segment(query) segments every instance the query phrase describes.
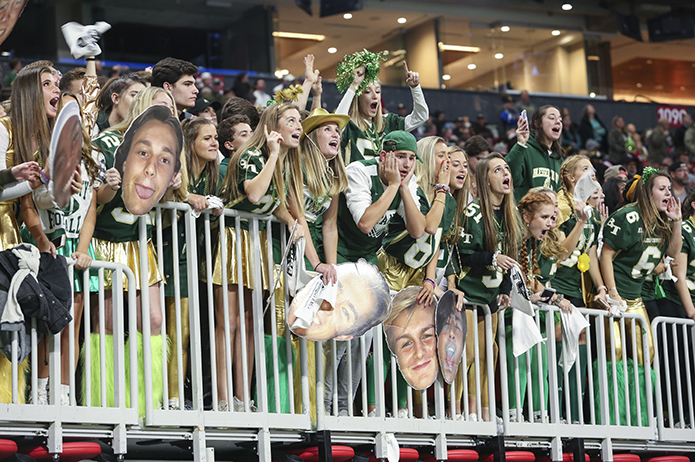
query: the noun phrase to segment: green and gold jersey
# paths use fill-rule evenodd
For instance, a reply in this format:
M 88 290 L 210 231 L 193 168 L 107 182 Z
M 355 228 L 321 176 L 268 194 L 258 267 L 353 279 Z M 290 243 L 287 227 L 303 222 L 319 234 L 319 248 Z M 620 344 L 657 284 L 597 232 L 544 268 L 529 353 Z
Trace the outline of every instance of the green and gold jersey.
M 503 270 L 495 269 L 491 266 L 486 266 L 474 268 L 464 266 L 460 263 L 464 257 L 479 252 L 487 252 L 485 245 L 485 230 L 479 200 L 475 200 L 466 209 L 462 232 L 454 249 L 451 261 L 451 266 L 456 277 L 458 289 L 464 292 L 466 300 L 470 303 L 488 305 L 497 299 L 503 278 Z M 500 215 L 496 223 L 496 229 L 499 236 L 498 250 L 502 248 L 501 244 L 505 240 L 501 229 L 504 229 L 504 216 Z
M 430 262 L 432 257 L 437 255 L 443 233 L 449 230 L 456 211 L 456 201 L 450 194 L 446 194 L 446 202 L 442 218 L 435 234 L 426 233 L 418 239 L 412 238 L 406 228 L 405 222 L 401 216 L 397 215 L 390 221 L 383 243 L 383 247 L 386 252 L 408 266 L 415 269 L 424 267 Z M 420 209 L 423 215 L 427 215 L 431 208 L 427 198 L 422 190 L 418 188 L 418 196 L 421 205 Z
M 111 201 L 99 207 L 93 237 L 99 239 L 111 242 L 130 242 L 139 240 L 138 221 L 139 217 L 128 212 L 124 205 L 120 187 Z M 92 142 L 93 148 L 103 155 L 103 160 L 107 169 L 114 168 L 114 157 L 117 147 L 121 144 L 123 137 L 119 131 L 108 130 L 101 133 Z M 154 221 L 154 210 L 147 215 L 148 231 L 148 238 L 151 237 L 151 226 Z
M 587 253 L 590 248 L 597 245 L 598 237 L 601 226 L 594 215 L 584 225 L 583 229 L 576 248 L 571 253 L 568 258 L 557 264 L 557 272 L 552 286 L 560 293 L 569 297 L 582 298 L 581 281 L 581 272 L 577 267 L 578 260 L 581 255 Z M 567 214 L 563 213 L 563 204 L 566 200 L 564 194 L 558 194 L 558 200 L 561 211 L 557 226 L 567 237 L 570 234 L 576 225 L 577 221 L 576 213 L 567 208 Z
M 544 286 L 546 286 L 550 283 L 555 288 L 556 275 L 558 267 L 556 258 L 546 257 L 539 251 L 540 242 L 536 252 L 536 257 L 538 268 L 540 273 L 536 275 L 536 279 Z
M 383 115 L 385 125 L 384 130 L 378 134 L 372 126 L 365 133 L 351 120 L 342 132 L 341 139 L 341 147 L 343 152 L 346 165 L 358 160 L 371 159 L 380 154 L 384 136 L 392 131 L 405 129 L 405 118 L 392 113 Z
M 217 185 L 217 195 L 218 193 L 218 196 L 220 191 L 226 175 L 230 158 L 224 158 L 221 162 L 219 166 L 219 175 Z
M 681 251 L 681 253 L 686 254 L 687 263 L 686 272 L 686 283 L 692 299 L 695 304 L 695 220 L 692 216 L 690 219 L 684 221 L 682 225 L 682 237 L 683 241 Z M 668 299 L 678 304 L 682 304 L 674 283 L 671 281 L 663 281 L 662 283 Z
M 339 231 L 337 253 L 338 263 L 347 262 L 356 262 L 361 257 L 376 265 L 377 261 L 376 253 L 380 246 L 382 237 L 387 230 L 388 224 L 397 213 L 404 218 L 405 212 L 399 190 L 396 194 L 383 217 L 377 222 L 369 233 L 363 233 L 357 225 L 367 208 L 379 199 L 386 189 L 379 176 L 379 165 L 378 158 L 369 160 L 363 160 L 351 163 L 346 169 L 348 178 L 348 190 L 340 194 L 339 200 L 337 221 Z M 414 201 L 418 203 L 416 179 L 413 175 L 409 184 L 409 189 Z
M 272 180 L 266 192 L 258 203 L 253 203 L 247 199 L 244 187 L 244 181 L 253 179 L 259 175 L 265 164 L 265 152 L 261 149 L 252 149 L 244 152 L 239 159 L 239 166 L 237 182 L 238 188 L 242 196 L 225 205 L 226 207 L 261 215 L 266 215 L 272 213 L 280 204 L 280 199 L 277 190 Z
M 320 197 L 316 198 L 312 192 L 305 186 L 303 190 L 304 196 L 304 205 L 305 217 L 308 223 L 315 223 L 317 219 L 327 211 L 331 204 L 332 198 L 328 193 Z
M 630 300 L 640 298 L 643 285 L 646 277 L 650 275 L 663 256 L 664 243 L 657 237 L 645 237 L 643 222 L 636 205 L 632 204 L 624 207 L 615 212 L 609 217 L 603 232 L 603 242 L 608 245 L 616 252 L 613 261 L 613 269 L 617 289 L 619 294 L 622 298 Z

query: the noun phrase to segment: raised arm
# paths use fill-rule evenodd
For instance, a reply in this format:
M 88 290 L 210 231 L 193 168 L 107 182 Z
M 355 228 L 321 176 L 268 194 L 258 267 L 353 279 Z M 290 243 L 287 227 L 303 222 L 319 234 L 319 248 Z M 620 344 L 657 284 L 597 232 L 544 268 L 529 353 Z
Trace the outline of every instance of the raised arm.
M 424 95 L 419 80 L 419 73 L 415 72 L 409 70 L 405 61 L 403 61 L 405 72 L 406 82 L 411 89 L 411 93 L 413 98 L 413 110 L 405 119 L 405 131 L 411 131 L 419 127 L 427 121 L 429 117 L 429 109 L 425 100 Z

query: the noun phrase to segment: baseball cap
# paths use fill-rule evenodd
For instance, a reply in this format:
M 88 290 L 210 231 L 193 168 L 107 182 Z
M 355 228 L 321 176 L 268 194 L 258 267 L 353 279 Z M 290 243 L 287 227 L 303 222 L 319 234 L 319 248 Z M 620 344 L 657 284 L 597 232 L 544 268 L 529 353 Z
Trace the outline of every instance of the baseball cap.
M 674 162 L 669 166 L 668 171 L 672 173 L 673 172 L 682 167 L 688 168 L 688 166 L 686 163 L 682 162 Z
M 621 165 L 616 165 L 609 167 L 604 173 L 604 181 L 617 176 L 622 173 L 627 175 L 627 172 L 625 168 Z
M 397 130 L 390 132 L 384 137 L 382 150 L 388 152 L 403 150 L 415 152 L 418 160 L 423 161 L 417 153 L 417 142 L 414 136 L 408 132 L 400 130 Z
M 211 106 L 216 111 L 220 110 L 222 106 L 220 102 L 215 100 L 210 101 L 204 98 L 200 98 L 196 100 L 194 107 L 189 109 L 187 108 L 185 111 L 195 115 Z

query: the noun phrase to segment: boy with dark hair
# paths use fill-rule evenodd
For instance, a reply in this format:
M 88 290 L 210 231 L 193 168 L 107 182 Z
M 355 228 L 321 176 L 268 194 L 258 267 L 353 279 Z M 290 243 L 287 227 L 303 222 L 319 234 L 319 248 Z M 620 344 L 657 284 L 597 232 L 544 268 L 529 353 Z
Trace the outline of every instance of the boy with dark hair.
M 223 120 L 218 126 L 218 137 L 219 149 L 224 157 L 219 166 L 219 177 L 218 184 L 222 184 L 226 174 L 229 162 L 234 152 L 237 150 L 250 139 L 253 132 L 249 123 L 249 118 L 243 114 L 237 114 Z
M 175 100 L 179 118 L 186 118 L 192 116 L 183 113 L 184 109 L 194 107 L 198 92 L 198 89 L 195 84 L 195 76 L 198 72 L 198 68 L 190 62 L 170 57 L 168 57 L 159 61 L 152 70 L 151 82 L 152 86 L 161 87 L 171 92 Z
M 239 97 L 230 97 L 224 105 L 221 111 L 220 117 L 224 120 L 236 114 L 245 114 L 249 119 L 249 125 L 254 131 L 260 120 L 260 115 L 258 111 L 251 102 Z
M 64 74 L 59 85 L 61 92 L 69 92 L 77 97 L 81 106 L 84 106 L 85 102 L 85 95 L 83 89 L 83 84 L 85 77 L 86 69 L 82 67 L 77 67 Z

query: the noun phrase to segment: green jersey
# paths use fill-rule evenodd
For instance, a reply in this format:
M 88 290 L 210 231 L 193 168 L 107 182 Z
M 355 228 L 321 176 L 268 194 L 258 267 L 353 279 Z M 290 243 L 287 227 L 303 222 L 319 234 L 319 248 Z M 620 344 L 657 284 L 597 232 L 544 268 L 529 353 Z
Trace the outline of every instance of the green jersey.
M 657 237 L 645 237 L 643 222 L 636 205 L 628 205 L 613 213 L 606 223 L 603 234 L 603 242 L 608 245 L 616 252 L 613 258 L 613 267 L 616 286 L 619 294 L 622 298 L 630 300 L 640 298 L 643 285 L 646 277 L 650 275 L 656 266 L 661 261 L 664 245 L 661 239 Z
M 695 221 L 693 217 L 683 222 L 682 227 L 683 244 L 680 252 L 686 254 L 687 263 L 686 272 L 686 283 L 692 299 L 695 304 Z M 666 297 L 670 300 L 678 304 L 682 304 L 674 283 L 671 281 L 664 281 L 663 286 L 666 293 Z
M 219 194 L 222 185 L 226 175 L 230 158 L 224 158 L 221 162 L 219 166 L 219 175 L 217 185 L 217 193 Z
M 536 277 L 539 282 L 544 286 L 546 286 L 550 283 L 555 284 L 556 276 L 558 267 L 556 258 L 547 257 L 542 254 L 537 247 L 536 255 L 537 265 L 540 272 Z
M 139 240 L 138 217 L 128 212 L 124 205 L 120 187 L 111 201 L 101 206 L 97 216 L 93 237 L 102 240 L 112 242 L 130 242 Z M 109 130 L 99 134 L 97 138 L 92 141 L 93 148 L 100 153 L 100 162 L 105 164 L 106 169 L 114 168 L 114 157 L 117 147 L 122 143 L 123 135 L 117 131 Z M 151 238 L 151 226 L 154 221 L 154 210 L 147 215 L 148 230 L 148 238 Z
M 430 261 L 432 257 L 437 255 L 443 233 L 449 230 L 456 211 L 456 203 L 454 197 L 447 193 L 445 208 L 439 225 L 434 235 L 426 233 L 418 239 L 412 238 L 406 228 L 405 222 L 401 216 L 397 215 L 390 221 L 383 243 L 384 251 L 413 269 L 424 268 Z M 419 187 L 417 191 L 421 206 L 420 209 L 424 216 L 429 213 L 431 206 L 423 191 Z
M 405 118 L 392 113 L 383 115 L 384 125 L 384 130 L 378 134 L 372 125 L 365 133 L 351 120 L 342 132 L 341 139 L 341 145 L 346 165 L 358 160 L 371 159 L 379 155 L 381 151 L 383 139 L 385 135 L 392 131 L 405 129 Z
M 525 147 L 516 143 L 507 155 L 506 160 L 509 165 L 512 176 L 515 198 L 517 202 L 532 188 L 542 186 L 551 188 L 555 191 L 559 191 L 561 184 L 559 172 L 563 159 L 558 155 L 552 154 L 538 143 L 532 133 Z
M 238 189 L 242 195 L 225 206 L 235 209 L 251 213 L 264 215 L 271 214 L 280 204 L 280 199 L 277 190 L 272 180 L 266 192 L 258 203 L 253 203 L 248 200 L 244 187 L 244 182 L 253 179 L 259 175 L 265 164 L 265 154 L 263 150 L 259 149 L 252 149 L 244 152 L 239 159 L 239 168 L 237 181 Z
M 485 245 L 485 230 L 479 200 L 475 200 L 466 209 L 462 232 L 453 251 L 450 267 L 455 275 L 458 289 L 464 292 L 467 302 L 475 304 L 488 305 L 497 299 L 503 278 L 503 271 L 490 266 L 472 267 L 464 266 L 461 262 L 465 257 L 480 252 L 488 252 Z M 499 236 L 504 226 L 504 216 L 500 215 L 496 223 L 496 231 Z M 498 250 L 502 248 L 501 244 L 504 240 L 503 236 L 499 239 Z
M 357 225 L 368 207 L 378 200 L 386 189 L 379 176 L 379 158 L 368 160 L 360 160 L 351 164 L 346 168 L 348 180 L 348 190 L 340 194 L 337 219 L 339 231 L 337 253 L 337 263 L 348 262 L 355 262 L 361 257 L 376 265 L 378 260 L 376 254 L 389 223 L 397 213 L 405 221 L 405 211 L 399 190 L 384 215 L 374 226 L 369 233 L 363 233 Z M 418 203 L 416 178 L 412 176 L 409 185 L 409 189 L 414 201 Z
M 578 260 L 581 255 L 587 253 L 591 247 L 596 246 L 601 225 L 593 215 L 584 225 L 577 246 L 572 252 L 567 259 L 558 263 L 557 273 L 552 286 L 560 293 L 566 296 L 580 299 L 583 297 L 581 287 L 581 272 L 577 267 Z M 570 212 L 566 220 L 558 224 L 558 228 L 567 236 L 570 234 L 576 225 L 577 221 L 576 212 Z M 560 221 L 565 214 L 560 213 Z M 564 197 L 560 194 L 559 201 Z M 561 211 L 564 207 L 560 207 Z

